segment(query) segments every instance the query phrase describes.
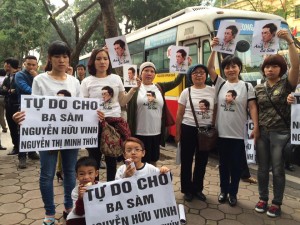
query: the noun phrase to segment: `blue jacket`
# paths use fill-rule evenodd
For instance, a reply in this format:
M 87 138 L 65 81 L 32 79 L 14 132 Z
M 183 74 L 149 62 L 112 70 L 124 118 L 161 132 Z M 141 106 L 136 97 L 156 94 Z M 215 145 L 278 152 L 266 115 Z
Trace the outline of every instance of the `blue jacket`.
M 17 72 L 15 76 L 15 80 L 16 88 L 19 100 L 20 102 L 21 95 L 31 95 L 32 91 L 32 85 L 34 77 L 26 70 L 24 69 L 21 71 Z

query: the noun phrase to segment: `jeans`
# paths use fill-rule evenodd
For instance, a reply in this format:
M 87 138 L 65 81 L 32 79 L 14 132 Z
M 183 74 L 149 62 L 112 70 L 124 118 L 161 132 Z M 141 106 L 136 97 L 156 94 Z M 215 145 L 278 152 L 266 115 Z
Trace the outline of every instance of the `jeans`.
M 219 153 L 219 164 L 220 182 L 221 192 L 227 194 L 231 196 L 236 196 L 238 192 L 239 184 L 241 173 L 241 159 L 242 161 L 244 156 L 242 151 L 246 152 L 245 151 L 244 139 L 222 138 L 218 138 L 218 142 L 217 146 Z
M 181 126 L 181 135 L 180 139 L 181 145 L 181 192 L 184 193 L 194 194 L 198 192 L 203 192 L 203 183 L 206 170 L 206 164 L 207 166 L 209 151 L 198 151 L 197 128 L 183 124 Z M 192 167 L 194 155 L 195 155 L 195 161 L 193 175 L 192 174 Z
M 55 215 L 54 193 L 53 188 L 53 179 L 54 179 L 57 160 L 58 151 L 40 151 L 40 162 L 41 166 L 40 175 L 40 189 L 45 210 L 46 210 L 46 215 L 50 216 Z M 78 149 L 72 149 L 68 150 L 61 150 L 62 161 L 62 165 L 64 173 L 63 185 L 64 187 L 64 203 L 65 209 L 71 209 L 73 206 L 73 202 L 71 197 L 71 193 L 74 188 L 76 183 L 76 179 L 75 166 L 77 161 Z
M 258 169 L 257 173 L 258 183 L 258 187 L 260 199 L 264 201 L 268 201 L 269 197 L 269 191 L 268 187 L 269 183 L 269 171 L 270 165 L 272 166 L 273 182 L 273 190 L 274 198 L 272 201 L 273 204 L 280 205 L 282 204 L 283 195 L 285 187 L 285 176 L 284 161 L 283 150 L 285 146 L 289 140 L 289 131 L 286 130 L 282 131 L 268 131 L 260 127 L 260 137 L 257 141 L 257 155 Z

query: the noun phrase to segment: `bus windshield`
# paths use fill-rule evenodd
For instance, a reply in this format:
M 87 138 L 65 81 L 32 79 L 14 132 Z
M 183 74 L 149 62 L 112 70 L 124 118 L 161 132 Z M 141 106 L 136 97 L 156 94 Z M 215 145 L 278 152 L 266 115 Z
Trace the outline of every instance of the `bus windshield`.
M 242 28 L 238 37 L 237 48 L 235 55 L 239 57 L 242 61 L 244 66 L 241 75 L 243 80 L 256 84 L 257 80 L 263 78 L 260 71 L 260 67 L 263 61 L 264 55 L 253 54 L 251 50 L 253 30 L 255 20 L 249 19 L 225 19 L 223 20 L 237 22 L 242 24 Z M 282 55 L 286 58 L 287 63 L 289 63 L 288 54 L 288 46 L 285 41 L 280 39 L 279 45 L 279 49 L 278 53 Z M 220 19 L 215 21 L 214 26 L 215 30 L 218 30 L 221 21 Z M 285 29 L 289 30 L 288 25 L 284 23 L 281 23 L 281 29 Z

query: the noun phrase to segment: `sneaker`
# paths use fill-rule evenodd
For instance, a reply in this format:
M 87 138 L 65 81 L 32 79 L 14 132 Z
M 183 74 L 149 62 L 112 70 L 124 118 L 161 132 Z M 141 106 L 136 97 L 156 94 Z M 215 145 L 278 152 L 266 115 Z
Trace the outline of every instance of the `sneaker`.
M 268 207 L 268 203 L 265 201 L 260 200 L 256 205 L 255 207 L 255 211 L 261 213 L 265 213 L 267 211 Z
M 237 202 L 237 197 L 236 196 L 230 195 L 228 199 L 229 205 L 232 207 L 236 206 Z
M 33 160 L 39 160 L 40 159 L 39 155 L 35 152 L 31 152 L 29 153 L 28 154 L 28 158 L 32 159 Z
M 27 168 L 26 163 L 26 158 L 21 158 L 19 159 L 19 163 L 18 167 L 19 169 L 23 169 Z
M 184 196 L 184 200 L 188 202 L 191 202 L 193 198 L 193 195 L 190 193 L 185 193 Z
M 268 210 L 267 213 L 268 216 L 271 217 L 276 218 L 274 217 L 279 217 L 281 214 L 281 210 L 280 206 L 271 205 Z

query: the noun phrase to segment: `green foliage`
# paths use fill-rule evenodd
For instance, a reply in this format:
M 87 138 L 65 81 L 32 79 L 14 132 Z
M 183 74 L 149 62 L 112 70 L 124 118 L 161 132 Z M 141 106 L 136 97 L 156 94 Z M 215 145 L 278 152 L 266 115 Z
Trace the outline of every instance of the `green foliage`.
M 191 6 L 199 5 L 200 1 L 198 0 L 161 0 L 157 1 L 149 0 L 115 0 L 116 12 L 117 17 L 118 15 L 118 21 L 120 22 L 125 20 L 125 30 L 127 34 L 133 29 L 137 29 L 169 15 L 184 8 Z
M 0 9 L 0 36 L 1 56 L 0 60 L 3 61 L 4 58 L 10 57 L 15 57 L 21 60 L 31 50 L 35 49 L 41 45 L 42 43 L 46 41 L 46 36 L 47 28 L 49 24 L 47 20 L 47 16 L 44 10 L 44 8 L 40 0 L 6 0 L 2 2 Z

